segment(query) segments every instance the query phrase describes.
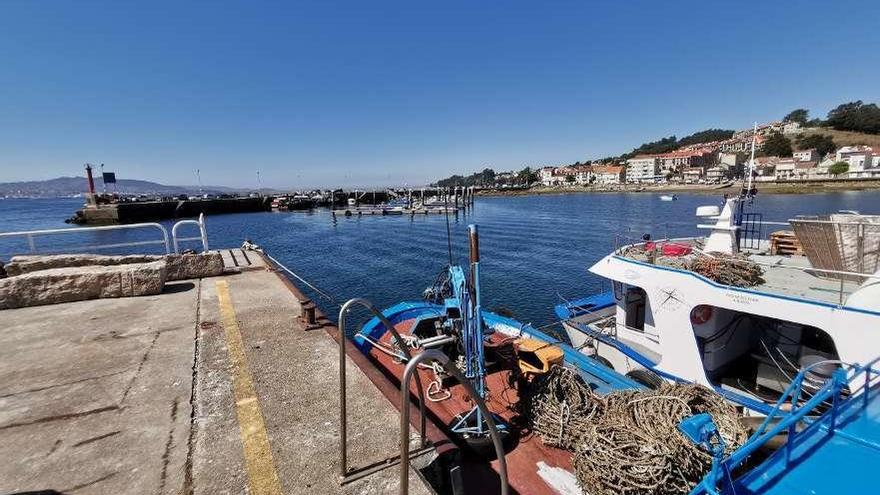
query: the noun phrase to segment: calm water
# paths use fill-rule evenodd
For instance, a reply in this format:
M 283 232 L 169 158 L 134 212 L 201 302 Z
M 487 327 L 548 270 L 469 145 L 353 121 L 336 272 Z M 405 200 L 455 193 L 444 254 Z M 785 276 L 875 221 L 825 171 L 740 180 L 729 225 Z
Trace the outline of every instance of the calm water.
M 636 238 L 649 231 L 656 237 L 696 235 L 696 206 L 720 203 L 720 197 L 701 195 L 680 195 L 677 202 L 662 202 L 654 194 L 571 194 L 523 197 L 479 198 L 472 213 L 451 218 L 454 260 L 466 262 L 466 224 L 479 224 L 482 253 L 483 295 L 487 308 L 504 308 L 523 321 L 541 325 L 554 321 L 552 306 L 565 299 L 586 295 L 602 288 L 599 280 L 587 272 L 587 267 L 611 251 L 616 232 Z M 251 238 L 278 260 L 340 301 L 360 295 L 383 307 L 404 299 L 417 299 L 448 260 L 445 217 L 441 216 L 339 218 L 335 224 L 326 210 L 312 213 L 259 213 L 212 216 L 207 220 L 210 245 L 214 248 L 239 246 L 244 238 Z M 880 191 L 803 195 L 769 195 L 758 197 L 756 204 L 766 220 L 781 221 L 798 214 L 817 214 L 851 208 L 866 213 L 880 213 Z M 59 199 L 51 200 L 0 200 L 0 231 L 9 231 L 67 227 L 62 221 L 81 205 L 81 200 Z M 131 232 L 122 235 L 103 233 L 79 237 L 76 242 L 83 244 L 140 239 L 146 234 Z M 70 239 L 43 237 L 36 242 L 39 249 L 61 250 Z M 22 251 L 27 243 L 0 240 L 0 259 L 6 259 L 11 251 Z M 332 305 L 315 297 L 327 312 L 336 313 Z

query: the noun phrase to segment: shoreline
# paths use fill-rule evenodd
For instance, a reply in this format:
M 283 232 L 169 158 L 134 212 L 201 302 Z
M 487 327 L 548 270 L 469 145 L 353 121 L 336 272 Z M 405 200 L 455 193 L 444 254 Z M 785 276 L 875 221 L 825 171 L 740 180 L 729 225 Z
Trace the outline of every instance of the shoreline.
M 486 197 L 543 195 L 556 194 L 592 193 L 644 193 L 659 194 L 670 193 L 721 194 L 740 191 L 742 182 L 736 182 L 725 188 L 718 185 L 692 184 L 668 185 L 646 185 L 590 186 L 540 186 L 527 189 L 506 190 L 500 189 L 485 189 L 476 191 L 475 195 Z M 760 194 L 811 194 L 835 192 L 871 190 L 880 190 L 880 180 L 866 179 L 868 180 L 851 180 L 783 183 L 771 182 L 767 183 L 755 182 L 754 186 Z

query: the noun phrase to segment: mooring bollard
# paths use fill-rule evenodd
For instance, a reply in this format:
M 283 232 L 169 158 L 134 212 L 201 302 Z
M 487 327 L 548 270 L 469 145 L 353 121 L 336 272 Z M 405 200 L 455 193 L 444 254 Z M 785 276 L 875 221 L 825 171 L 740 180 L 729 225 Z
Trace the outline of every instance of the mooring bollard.
M 305 326 L 304 330 L 311 330 L 319 328 L 322 326 L 317 320 L 316 312 L 317 308 L 316 304 L 309 299 L 301 300 L 301 310 L 302 308 L 301 321 Z

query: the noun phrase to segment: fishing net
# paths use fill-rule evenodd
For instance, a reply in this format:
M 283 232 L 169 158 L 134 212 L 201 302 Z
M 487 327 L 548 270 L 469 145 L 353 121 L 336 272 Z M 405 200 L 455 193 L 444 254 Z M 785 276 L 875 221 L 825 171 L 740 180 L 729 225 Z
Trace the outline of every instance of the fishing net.
M 644 244 L 628 247 L 624 253 L 626 257 L 663 266 L 695 272 L 711 280 L 725 285 L 737 287 L 753 287 L 764 283 L 762 268 L 743 254 L 731 254 L 716 253 L 706 254 L 694 252 L 690 254 L 679 256 L 671 256 L 663 255 L 656 249 L 646 251 Z
M 691 415 L 705 412 L 711 414 L 729 453 L 745 442 L 749 433 L 738 420 L 736 410 L 712 391 L 702 386 L 665 384 L 656 390 L 627 390 L 615 392 L 602 397 L 595 394 L 576 372 L 557 365 L 548 373 L 529 382 L 524 407 L 532 429 L 545 443 L 572 451 L 575 474 L 582 489 L 591 495 L 616 494 L 676 494 L 690 491 L 702 478 L 711 466 L 711 456 L 685 438 L 677 428 L 680 421 Z
M 714 253 L 712 257 L 703 255 L 696 256 L 689 264 L 690 270 L 712 280 L 726 285 L 738 287 L 753 287 L 764 283 L 762 268 L 743 255 L 729 255 Z

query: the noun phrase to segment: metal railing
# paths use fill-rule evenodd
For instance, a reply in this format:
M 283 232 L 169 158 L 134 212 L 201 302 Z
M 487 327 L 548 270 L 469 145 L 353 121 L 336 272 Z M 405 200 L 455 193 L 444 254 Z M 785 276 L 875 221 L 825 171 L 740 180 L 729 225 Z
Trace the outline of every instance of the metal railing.
M 792 450 L 799 439 L 813 431 L 812 427 L 819 427 L 830 433 L 837 433 L 845 437 L 846 433 L 837 430 L 837 423 L 843 408 L 856 407 L 867 409 L 871 391 L 877 384 L 880 371 L 874 368 L 880 359 L 876 358 L 865 365 L 853 365 L 849 369 L 837 368 L 831 377 L 817 390 L 808 394 L 809 398 L 802 403 L 804 393 L 804 382 L 808 374 L 816 367 L 830 363 L 846 365 L 838 361 L 821 361 L 801 370 L 758 428 L 743 445 L 723 459 L 716 459 L 711 470 L 691 493 L 704 493 L 715 495 L 722 493 L 734 493 L 731 472 L 740 466 L 756 451 L 779 434 L 786 433 L 785 454 L 786 463 L 792 458 Z M 855 383 L 860 374 L 864 374 L 864 381 L 859 390 L 850 392 L 845 399 L 841 400 L 845 391 Z M 809 416 L 827 405 L 827 409 L 817 418 Z M 727 490 L 717 488 L 721 482 L 726 482 Z M 789 408 L 787 412 L 783 411 L 784 407 Z
M 179 254 L 179 242 L 184 241 L 201 241 L 203 247 L 203 251 L 208 251 L 208 245 L 206 229 L 204 218 L 204 213 L 200 213 L 198 220 L 182 220 L 175 223 L 172 228 L 172 235 L 174 252 Z M 199 229 L 199 237 L 185 237 L 179 238 L 177 232 L 179 228 L 184 225 L 196 225 Z
M 380 320 L 399 347 L 407 362 L 412 362 L 412 356 L 400 335 L 386 317 L 367 300 L 362 298 L 354 298 L 343 304 L 340 310 L 338 324 L 339 337 L 340 423 L 340 484 L 345 484 L 381 470 L 398 462 L 402 462 L 402 459 L 389 458 L 382 462 L 356 469 L 349 469 L 347 455 L 347 424 L 346 347 L 346 316 L 352 306 L 358 305 L 363 307 Z M 416 374 L 416 381 L 420 410 L 420 449 L 412 455 L 420 455 L 431 449 L 427 446 L 426 427 L 425 396 L 420 378 Z M 400 387 L 405 397 L 409 391 L 408 382 Z M 400 413 L 409 417 L 408 402 Z
M 25 238 L 29 244 L 27 254 L 37 254 L 41 252 L 37 249 L 35 239 L 42 236 L 67 235 L 81 233 L 143 229 L 154 229 L 159 230 L 162 236 L 162 240 L 149 240 L 82 246 L 74 246 L 69 249 L 78 251 L 87 250 L 97 250 L 150 245 L 163 245 L 166 254 L 170 253 L 169 235 L 165 227 L 158 223 L 139 223 L 135 224 L 104 226 L 38 230 L 0 233 L 0 238 Z
M 421 362 L 430 360 L 441 364 L 448 374 L 454 377 L 458 383 L 462 386 L 481 412 L 487 424 L 499 464 L 499 473 L 502 495 L 508 495 L 509 490 L 506 461 L 504 448 L 494 420 L 482 397 L 477 393 L 470 382 L 450 360 L 447 355 L 437 349 L 428 349 L 409 361 L 405 369 L 401 383 L 400 451 L 400 495 L 408 495 L 409 471 L 409 404 L 408 389 L 412 376 Z
M 208 241 L 204 214 L 200 214 L 198 220 L 187 219 L 176 222 L 172 227 L 170 237 L 167 229 L 159 223 L 154 222 L 117 225 L 38 230 L 0 233 L 0 239 L 24 238 L 29 246 L 25 252 L 13 252 L 9 254 L 48 254 L 68 252 L 82 252 L 145 246 L 154 246 L 161 245 L 165 254 L 179 253 L 179 243 L 187 241 L 200 241 L 204 251 L 208 251 Z M 117 232 L 148 229 L 159 231 L 162 238 L 133 241 L 99 244 L 71 245 L 62 250 L 41 250 L 37 248 L 36 239 L 40 237 L 51 236 L 66 236 L 99 232 Z M 184 225 L 196 225 L 199 229 L 199 237 L 178 237 L 178 229 Z

